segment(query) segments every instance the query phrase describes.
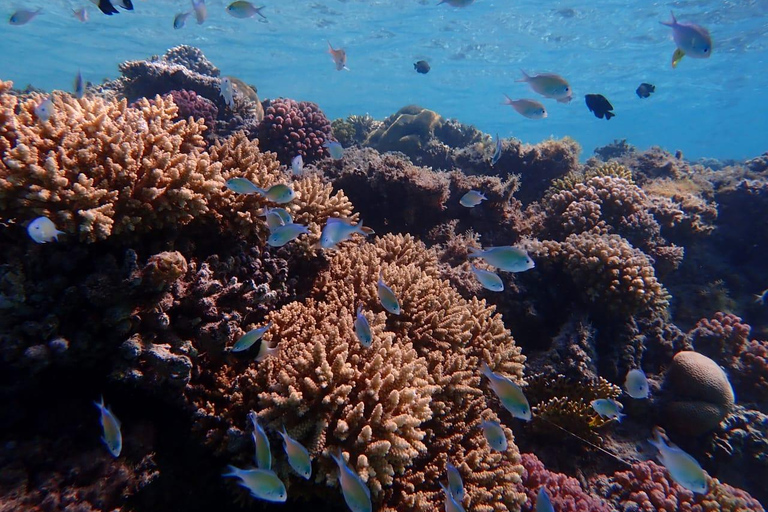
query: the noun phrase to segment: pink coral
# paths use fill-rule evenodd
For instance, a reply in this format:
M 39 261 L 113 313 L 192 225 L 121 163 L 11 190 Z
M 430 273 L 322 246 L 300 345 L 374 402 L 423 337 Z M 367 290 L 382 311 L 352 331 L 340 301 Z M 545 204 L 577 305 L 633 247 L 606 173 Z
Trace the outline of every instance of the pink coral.
M 547 470 L 542 462 L 533 454 L 523 453 L 521 462 L 525 470 L 522 476 L 521 490 L 526 494 L 527 500 L 520 510 L 524 512 L 535 510 L 536 497 L 540 487 L 544 486 L 551 499 L 554 509 L 560 512 L 611 512 L 611 507 L 602 500 L 585 492 L 577 479 L 560 473 L 555 473 Z
M 665 468 L 651 461 L 633 464 L 630 470 L 617 473 L 600 484 L 603 488 L 603 493 L 619 511 L 666 512 L 733 512 L 764 511 L 760 503 L 744 491 L 732 487 L 713 478 L 708 479 L 709 492 L 705 495 L 695 494 L 668 479 Z
M 688 333 L 689 339 L 696 351 L 708 356 L 730 370 L 736 370 L 739 366 L 739 359 L 748 342 L 751 328 L 748 324 L 743 323 L 741 318 L 729 313 L 717 312 L 712 319 L 700 319 L 693 330 Z
M 743 369 L 743 374 L 740 380 L 749 382 L 750 387 L 761 402 L 768 400 L 768 342 L 764 341 L 753 340 L 746 344 L 741 354 L 741 365 Z
M 272 101 L 270 105 L 266 108 L 264 118 L 258 126 L 258 135 L 260 148 L 264 151 L 274 151 L 282 163 L 287 164 L 299 153 L 306 163 L 312 162 L 326 155 L 322 145 L 331 135 L 331 125 L 328 119 L 315 103 L 303 101 L 299 102 L 291 99 L 279 98 Z
M 207 127 L 212 131 L 215 127 L 215 122 L 218 115 L 218 109 L 214 103 L 206 98 L 199 96 L 195 91 L 181 90 L 174 90 L 169 93 L 178 108 L 178 118 L 185 119 L 191 117 L 195 119 L 202 119 Z

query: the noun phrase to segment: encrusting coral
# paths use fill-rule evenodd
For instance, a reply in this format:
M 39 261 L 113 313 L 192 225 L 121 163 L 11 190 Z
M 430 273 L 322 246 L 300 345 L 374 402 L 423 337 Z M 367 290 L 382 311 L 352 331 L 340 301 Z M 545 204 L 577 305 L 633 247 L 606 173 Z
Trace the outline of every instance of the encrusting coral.
M 480 375 L 480 361 L 487 361 L 491 368 L 520 382 L 524 358 L 498 316 L 484 301 L 462 299 L 439 275 L 436 255 L 410 236 L 387 235 L 369 244 L 346 243 L 331 257 L 328 269 L 321 272 L 307 300 L 286 305 L 267 316 L 272 325 L 262 342 L 279 346 L 279 352 L 257 366 L 233 363 L 216 370 L 214 389 L 226 389 L 226 393 L 201 389 L 195 401 L 199 408 L 197 425 L 211 444 L 247 457 L 249 453 L 244 429 L 248 410 L 256 410 L 262 422 L 274 431 L 284 423 L 289 433 L 303 443 L 317 460 L 315 480 L 335 485 L 336 468 L 326 453 L 333 447 L 339 446 L 372 491 L 374 502 L 391 511 L 402 507 L 425 512 L 441 507 L 444 497 L 436 482 L 445 475 L 446 462 L 452 462 L 464 476 L 470 508 L 483 512 L 515 510 L 523 499 L 516 487 L 520 477 L 519 454 L 513 442 L 505 453 L 491 452 L 478 425 L 485 419 L 499 419 L 492 410 L 502 410 Z M 380 270 L 384 280 L 398 295 L 403 312 L 397 317 L 385 313 L 378 302 L 376 284 Z M 371 324 L 374 340 L 370 348 L 363 347 L 354 334 L 353 324 L 358 303 Z M 291 478 L 288 483 L 307 492 L 319 492 Z

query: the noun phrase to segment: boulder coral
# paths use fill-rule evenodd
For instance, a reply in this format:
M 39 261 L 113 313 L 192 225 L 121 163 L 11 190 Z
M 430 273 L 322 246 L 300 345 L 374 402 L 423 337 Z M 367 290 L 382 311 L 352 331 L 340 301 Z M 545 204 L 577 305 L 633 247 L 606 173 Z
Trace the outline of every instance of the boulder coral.
M 257 131 L 260 146 L 263 151 L 273 151 L 283 164 L 290 164 L 292 159 L 297 155 L 301 155 L 305 163 L 311 163 L 327 155 L 327 151 L 323 148 L 323 144 L 330 139 L 331 131 L 331 124 L 325 115 L 315 103 L 284 98 L 278 98 L 270 101 L 265 110 L 264 117 L 258 126 Z
M 498 314 L 483 301 L 463 299 L 446 281 L 440 279 L 436 255 L 411 236 L 387 235 L 372 243 L 346 244 L 330 257 L 328 269 L 321 271 L 306 301 L 290 303 L 267 315 L 273 325 L 262 342 L 278 346 L 278 352 L 259 365 L 231 363 L 215 370 L 214 384 L 196 394 L 199 430 L 218 451 L 231 451 L 235 457 L 247 457 L 249 453 L 245 439 L 246 414 L 250 409 L 257 411 L 262 422 L 273 430 L 284 424 L 290 433 L 306 446 L 317 461 L 315 481 L 335 485 L 336 467 L 327 455 L 332 448 L 340 447 L 371 490 L 382 511 L 404 508 L 426 512 L 442 506 L 443 496 L 436 482 L 445 475 L 445 466 L 450 460 L 465 476 L 469 507 L 483 512 L 515 510 L 523 499 L 516 487 L 520 480 L 519 452 L 512 441 L 506 453 L 491 452 L 479 427 L 481 420 L 505 417 L 500 406 L 480 376 L 480 361 L 485 361 L 495 370 L 521 383 L 524 359 Z M 388 315 L 379 304 L 376 288 L 379 272 L 399 298 L 402 309 L 400 316 Z M 357 305 L 361 303 L 375 335 L 372 347 L 364 348 L 355 337 L 353 325 Z M 290 486 L 311 493 L 319 492 L 316 488 L 290 478 Z

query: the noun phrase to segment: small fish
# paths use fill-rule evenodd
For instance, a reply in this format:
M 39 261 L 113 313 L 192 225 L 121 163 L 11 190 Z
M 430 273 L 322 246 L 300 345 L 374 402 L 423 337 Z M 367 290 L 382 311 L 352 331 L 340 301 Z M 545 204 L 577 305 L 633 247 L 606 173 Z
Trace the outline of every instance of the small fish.
M 385 310 L 392 314 L 397 315 L 401 314 L 401 308 L 397 297 L 392 289 L 383 282 L 382 275 L 380 271 L 377 287 L 377 290 L 380 303 Z
M 413 64 L 415 71 L 420 74 L 425 74 L 429 73 L 430 69 L 431 69 L 429 64 L 427 61 L 421 60 Z
M 232 178 L 226 181 L 226 187 L 236 193 L 241 194 L 251 194 L 263 192 L 263 189 L 257 186 L 251 181 L 245 178 L 240 177 L 236 178 Z
M 344 150 L 342 146 L 339 142 L 333 141 L 324 141 L 323 145 L 328 151 L 329 155 L 335 160 L 339 160 L 342 159 Z
M 482 193 L 475 190 L 471 190 L 460 198 L 460 204 L 465 207 L 470 208 L 479 205 L 483 200 L 487 200 L 487 197 Z
M 265 190 L 260 188 L 256 191 L 269 201 L 279 204 L 284 204 L 292 201 L 295 197 L 295 193 L 289 185 L 281 184 L 276 184 Z
M 530 119 L 544 119 L 548 115 L 544 105 L 537 101 L 528 99 L 513 100 L 508 96 L 506 95 L 505 105 L 509 105 L 517 112 L 523 116 Z
M 496 451 L 503 452 L 507 450 L 508 446 L 506 435 L 503 429 L 499 423 L 495 421 L 491 421 L 483 420 L 480 424 L 483 430 L 483 433 L 490 447 Z
M 110 16 L 114 14 L 119 12 L 113 5 L 110 0 L 91 0 L 103 13 Z
M 585 101 L 588 108 L 597 118 L 609 120 L 616 115 L 612 111 L 614 107 L 603 95 L 598 94 L 587 94 L 585 97 Z
M 25 25 L 33 19 L 42 12 L 42 8 L 39 8 L 35 11 L 23 9 L 18 10 L 11 15 L 8 22 L 12 25 L 17 26 Z
M 180 29 L 184 27 L 186 23 L 186 21 L 192 13 L 192 11 L 185 12 L 179 13 L 174 17 L 173 24 L 174 29 Z
M 100 412 L 100 419 L 103 431 L 103 437 L 101 438 L 111 455 L 116 458 L 120 455 L 122 448 L 122 442 L 121 425 L 119 421 L 110 409 L 105 404 L 102 395 L 100 402 L 93 402 Z
M 695 458 L 673 444 L 667 445 L 658 427 L 653 428 L 653 439 L 648 440 L 651 444 L 657 448 L 659 452 L 659 459 L 668 471 L 672 480 L 681 486 L 695 493 L 706 494 L 708 490 L 707 475 Z
M 345 70 L 349 71 L 349 69 L 346 65 L 347 59 L 346 51 L 342 48 L 334 49 L 329 40 L 328 42 L 329 49 L 327 53 L 331 54 L 333 60 L 336 68 L 336 70 Z
M 514 417 L 526 421 L 530 421 L 531 417 L 531 410 L 528 402 L 523 392 L 519 386 L 509 379 L 493 372 L 484 361 L 481 368 L 482 374 L 489 379 L 491 387 L 503 405 Z
M 590 404 L 595 411 L 603 418 L 614 419 L 620 422 L 622 418 L 626 416 L 620 412 L 623 408 L 623 405 L 619 402 L 613 399 L 598 399 L 590 402 Z
M 649 384 L 645 373 L 640 369 L 632 369 L 627 373 L 624 385 L 625 386 L 625 390 L 630 397 L 637 399 L 644 399 L 649 397 Z
M 227 77 L 222 77 L 219 84 L 220 92 L 221 96 L 224 98 L 225 104 L 231 108 L 233 108 L 235 103 L 234 100 L 234 91 L 233 86 L 231 80 Z
M 276 354 L 279 350 L 279 346 L 271 347 L 266 343 L 262 340 L 259 350 L 255 359 L 256 362 L 260 362 L 264 361 L 268 357 Z
M 502 143 L 497 132 L 495 142 L 495 150 L 491 160 L 491 167 L 497 164 L 500 159 L 502 154 Z
M 362 346 L 367 348 L 371 346 L 372 342 L 372 334 L 370 325 L 367 319 L 363 314 L 363 307 L 362 302 L 358 307 L 356 314 L 356 318 L 354 322 L 354 330 L 356 335 Z
M 80 99 L 84 97 L 85 91 L 85 87 L 83 78 L 79 69 L 74 81 L 74 94 L 76 98 Z
M 526 72 L 521 70 L 523 77 L 516 82 L 524 82 L 528 83 L 532 90 L 537 93 L 548 98 L 556 99 L 560 102 L 569 102 L 572 97 L 572 91 L 567 81 L 562 77 L 556 74 L 548 73 L 539 74 L 534 76 L 529 76 Z
M 226 9 L 229 14 L 237 18 L 243 19 L 246 18 L 250 18 L 256 15 L 260 16 L 263 20 L 267 19 L 261 12 L 266 6 L 256 7 L 250 2 L 242 0 L 238 0 L 228 5 Z
M 647 83 L 641 83 L 636 90 L 636 94 L 641 98 L 648 98 L 655 90 L 655 86 L 651 84 Z
M 205 0 L 191 0 L 192 6 L 195 13 L 196 20 L 198 25 L 203 24 L 207 20 L 208 16 L 207 8 L 205 4 Z
M 255 461 L 259 469 L 266 470 L 271 470 L 271 465 L 272 461 L 270 444 L 268 436 L 258 421 L 258 417 L 255 411 L 250 411 L 248 417 L 252 424 L 253 428 L 252 435 L 255 447 Z
M 262 216 L 266 217 L 267 225 L 270 231 L 281 226 L 292 223 L 292 216 L 285 209 L 278 207 L 272 208 L 266 207 L 261 215 Z
M 445 512 L 465 512 L 464 508 L 460 501 L 453 495 L 449 487 L 447 487 L 440 481 L 439 484 L 444 493 L 445 497 L 445 503 L 444 508 Z
M 448 483 L 448 488 L 451 494 L 458 502 L 462 501 L 465 495 L 465 490 L 461 476 L 457 468 L 452 463 L 448 462 L 446 466 L 446 470 Z
M 253 346 L 258 341 L 259 341 L 266 332 L 271 326 L 271 321 L 267 325 L 254 329 L 248 332 L 240 338 L 238 340 L 231 349 L 231 352 L 239 352 L 247 350 Z
M 272 502 L 277 502 L 281 503 L 287 501 L 287 492 L 285 486 L 275 473 L 270 470 L 258 469 L 242 469 L 229 465 L 227 468 L 228 473 L 223 474 L 224 477 L 234 477 L 240 479 L 239 485 L 249 491 L 254 498 Z
M 504 290 L 504 285 L 502 280 L 496 273 L 486 270 L 476 268 L 474 265 L 470 264 L 471 269 L 476 278 L 483 288 L 491 291 L 500 292 Z
M 289 436 L 284 425 L 279 432 L 283 439 L 285 452 L 288 457 L 289 465 L 302 477 L 307 480 L 311 477 L 312 469 L 311 459 L 309 453 L 305 447 L 297 441 Z
M 437 5 L 445 4 L 444 3 L 454 7 L 465 7 L 471 5 L 476 0 L 440 0 L 440 1 Z
M 295 239 L 302 234 L 308 234 L 309 232 L 308 228 L 300 224 L 293 223 L 275 228 L 268 237 L 267 244 L 273 247 L 280 247 Z
M 370 490 L 357 474 L 347 465 L 338 447 L 335 452 L 331 452 L 330 455 L 337 464 L 339 471 L 338 479 L 340 484 L 345 501 L 352 512 L 372 512 L 372 507 L 370 495 Z
M 132 0 L 110 0 L 115 6 L 120 7 L 127 10 L 133 10 L 134 8 L 132 2 Z
M 536 512 L 555 512 L 550 498 L 544 486 L 539 489 L 537 496 L 536 507 Z
M 712 51 L 713 45 L 711 37 L 707 29 L 699 25 L 691 23 L 679 23 L 676 19 L 673 13 L 671 13 L 671 20 L 667 22 L 661 21 L 661 24 L 672 28 L 673 34 L 673 39 L 677 47 L 674 53 L 671 67 L 675 68 L 682 57 L 687 55 L 693 58 L 701 59 L 710 57 Z
M 319 243 L 319 246 L 324 249 L 336 249 L 338 244 L 349 239 L 356 233 L 366 236 L 373 232 L 370 228 L 364 227 L 362 220 L 356 224 L 352 224 L 343 219 L 331 217 L 327 221 L 322 231 Z
M 88 12 L 85 7 L 80 7 L 80 8 L 72 11 L 74 15 L 79 21 L 84 23 L 88 21 L 89 20 L 89 16 Z
M 294 157 L 291 162 L 292 174 L 295 176 L 301 175 L 303 171 L 304 164 L 302 155 L 300 154 Z
M 510 246 L 501 246 L 497 247 L 490 247 L 482 251 L 471 247 L 469 257 L 478 257 L 482 258 L 490 265 L 505 271 L 512 272 L 523 272 L 534 268 L 535 264 L 526 251 Z
M 57 230 L 55 225 L 51 220 L 46 217 L 42 216 L 31 221 L 27 228 L 28 234 L 35 242 L 39 244 L 51 242 L 53 240 L 58 241 L 58 235 L 64 234 L 64 232 Z
M 763 290 L 760 294 L 756 294 L 754 295 L 755 299 L 755 303 L 757 303 L 761 305 L 765 305 L 768 300 L 768 289 Z
M 54 104 L 51 96 L 48 96 L 37 105 L 34 109 L 35 114 L 40 120 L 44 122 L 48 121 L 53 113 L 54 109 Z

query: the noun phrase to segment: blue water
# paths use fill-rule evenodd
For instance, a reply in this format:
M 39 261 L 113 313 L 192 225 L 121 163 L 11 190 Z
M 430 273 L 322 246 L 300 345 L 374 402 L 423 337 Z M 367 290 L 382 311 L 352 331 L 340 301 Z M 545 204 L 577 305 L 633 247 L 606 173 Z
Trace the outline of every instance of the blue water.
M 413 102 L 502 137 L 516 137 L 528 142 L 569 135 L 581 142 L 586 157 L 598 146 L 623 138 L 642 149 L 657 144 L 670 150 L 682 150 L 686 157 L 748 158 L 767 151 L 768 115 L 768 41 L 768 1 L 727 1 L 629 2 L 614 0 L 588 1 L 480 0 L 463 10 L 425 0 L 288 0 L 264 2 L 268 23 L 232 18 L 224 9 L 228 1 L 208 0 L 209 20 L 200 27 L 192 20 L 181 31 L 171 28 L 175 13 L 191 8 L 188 1 L 135 0 L 135 12 L 106 17 L 87 1 L 49 0 L 2 0 L 0 14 L 7 17 L 16 9 L 43 7 L 45 12 L 24 27 L 0 23 L 0 78 L 47 89 L 69 89 L 79 67 L 87 81 L 118 77 L 117 65 L 124 60 L 144 59 L 181 43 L 197 46 L 225 73 L 255 84 L 262 99 L 281 96 L 317 102 L 330 118 L 367 113 L 380 119 Z M 525 119 L 501 104 L 505 93 L 512 97 L 536 97 L 525 84 L 515 83 L 521 68 L 529 72 L 555 72 L 569 79 L 575 94 L 574 102 L 565 106 L 545 99 L 550 118 L 537 121 Z M 670 29 L 657 23 L 668 18 L 672 9 L 680 21 L 690 20 L 709 28 L 715 45 L 711 60 L 685 59 L 673 70 L 670 63 L 674 47 Z M 593 117 L 582 100 L 586 93 L 602 93 L 613 103 L 617 116 L 609 122 Z M 349 71 L 337 72 L 327 52 L 327 40 L 347 50 Z M 658 90 L 650 99 L 640 100 L 633 91 L 643 81 L 655 84 Z M 91 21 L 82 25 L 71 13 L 71 8 L 88 5 Z M 421 58 L 429 61 L 433 70 L 427 75 L 416 74 L 411 64 Z

